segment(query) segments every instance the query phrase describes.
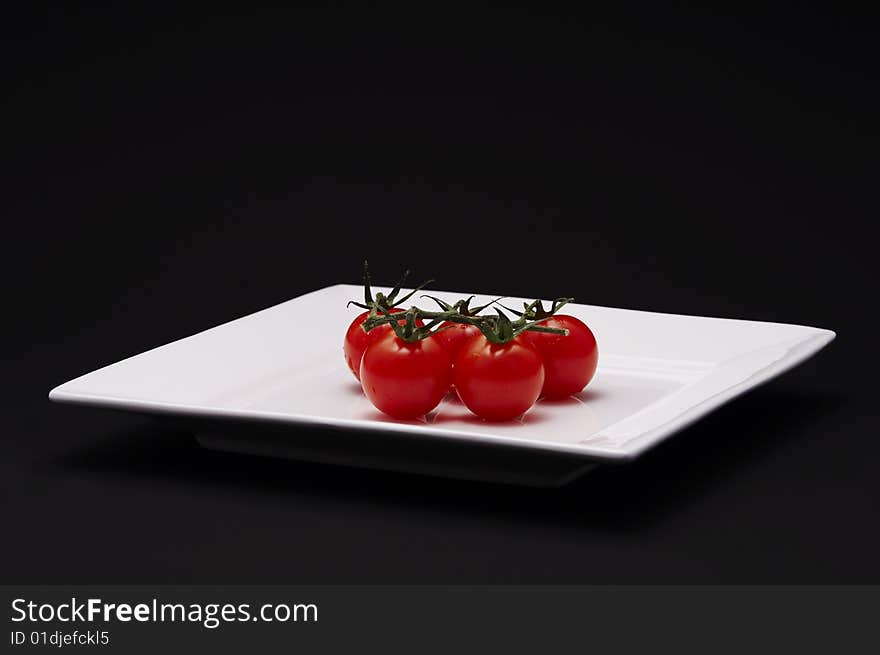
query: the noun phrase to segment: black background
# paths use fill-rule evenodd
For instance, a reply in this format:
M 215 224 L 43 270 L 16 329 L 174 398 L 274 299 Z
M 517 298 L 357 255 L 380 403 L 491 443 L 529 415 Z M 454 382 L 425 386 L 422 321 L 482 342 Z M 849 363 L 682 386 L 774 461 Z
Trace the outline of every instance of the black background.
M 657 9 L 647 4 L 615 10 L 377 11 L 246 11 L 212 15 L 123 8 L 36 8 L 33 14 L 4 17 L 2 110 L 3 324 L 2 579 L 6 582 L 332 583 L 481 582 L 879 582 L 880 541 L 873 279 L 876 242 L 866 230 L 877 219 L 876 18 L 812 3 L 772 15 Z M 188 436 L 130 416 L 48 404 L 47 390 L 86 371 L 329 284 L 357 281 L 366 255 L 378 281 L 391 282 L 407 264 L 442 288 L 485 290 L 524 296 L 570 295 L 592 304 L 808 324 L 835 329 L 839 338 L 815 359 L 718 411 L 633 464 L 598 471 L 565 488 L 543 491 L 267 460 L 203 451 Z

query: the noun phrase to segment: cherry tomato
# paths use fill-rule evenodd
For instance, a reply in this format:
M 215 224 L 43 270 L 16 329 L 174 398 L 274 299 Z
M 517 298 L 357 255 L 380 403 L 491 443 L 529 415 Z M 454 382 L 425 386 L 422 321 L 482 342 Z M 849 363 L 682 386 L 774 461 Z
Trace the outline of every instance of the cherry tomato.
M 447 352 L 433 337 L 409 343 L 399 338 L 391 331 L 368 345 L 361 362 L 360 378 L 364 392 L 377 409 L 395 418 L 410 419 L 422 416 L 434 409 L 448 392 L 451 384 L 451 360 Z
M 598 360 L 597 342 L 590 328 L 577 318 L 567 315 L 556 315 L 540 323 L 544 327 L 567 329 L 569 335 L 559 335 L 528 331 L 523 332 L 519 337 L 532 345 L 540 354 L 544 362 L 545 376 L 542 394 L 545 398 L 554 399 L 563 398 L 580 392 L 591 380 L 596 372 Z
M 359 373 L 361 360 L 368 345 L 373 341 L 384 335 L 392 332 L 391 325 L 381 325 L 373 329 L 368 333 L 363 330 L 361 326 L 369 315 L 369 312 L 363 312 L 354 319 L 347 330 L 344 341 L 344 354 L 347 365 L 356 378 L 360 380 Z M 389 313 L 399 313 L 405 311 L 400 308 L 392 308 Z M 421 327 L 423 321 L 419 320 L 415 323 Z
M 501 345 L 490 343 L 483 334 L 479 334 L 466 342 L 459 351 L 454 361 L 453 380 L 457 393 L 464 404 L 479 417 L 491 420 L 509 420 L 521 415 L 534 405 L 540 394 L 544 381 L 544 367 L 540 356 L 534 348 L 518 338 Z
M 438 332 L 434 338 L 440 342 L 450 355 L 453 360 L 463 345 L 470 339 L 475 336 L 480 334 L 480 330 L 476 326 L 460 323 L 444 322 L 440 327 L 442 331 Z M 442 329 L 448 327 L 448 329 Z

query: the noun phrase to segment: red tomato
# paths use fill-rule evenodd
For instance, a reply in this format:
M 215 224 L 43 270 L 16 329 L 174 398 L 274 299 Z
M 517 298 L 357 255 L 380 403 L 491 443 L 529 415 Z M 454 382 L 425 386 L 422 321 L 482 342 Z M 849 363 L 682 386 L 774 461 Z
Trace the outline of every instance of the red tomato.
M 492 344 L 481 334 L 470 339 L 459 351 L 454 362 L 453 379 L 456 390 L 463 403 L 479 417 L 491 420 L 508 420 L 518 417 L 534 405 L 540 394 L 544 380 L 544 367 L 540 356 L 535 348 L 517 338 L 503 345 Z
M 369 344 L 362 358 L 360 369 L 360 378 L 364 392 L 377 409 L 395 418 L 410 419 L 425 415 L 437 406 L 449 390 L 451 382 L 451 360 L 447 352 L 433 337 L 413 342 L 408 342 L 398 338 L 392 331 Z
M 560 335 L 526 331 L 519 337 L 532 345 L 540 354 L 544 363 L 545 377 L 542 395 L 550 399 L 563 398 L 580 392 L 592 379 L 597 368 L 598 352 L 596 340 L 590 328 L 577 318 L 567 315 L 557 315 L 539 323 L 544 327 L 567 329 L 569 335 Z
M 347 330 L 344 341 L 344 356 L 350 370 L 358 380 L 361 360 L 368 345 L 383 335 L 390 333 L 392 329 L 390 325 L 382 325 L 372 329 L 369 333 L 365 332 L 361 326 L 369 315 L 369 312 L 363 312 L 354 319 Z M 399 313 L 405 311 L 400 308 L 392 308 L 389 313 Z M 420 320 L 415 323 L 421 327 L 422 323 Z
M 471 338 L 482 333 L 476 326 L 460 323 L 444 322 L 439 328 L 450 327 L 439 332 L 433 337 L 441 343 L 454 361 L 456 355 L 463 345 Z

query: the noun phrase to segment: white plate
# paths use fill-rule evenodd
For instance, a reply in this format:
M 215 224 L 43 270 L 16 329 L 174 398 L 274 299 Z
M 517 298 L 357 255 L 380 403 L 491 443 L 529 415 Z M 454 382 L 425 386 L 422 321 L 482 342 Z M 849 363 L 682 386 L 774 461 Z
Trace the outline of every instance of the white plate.
M 396 446 L 421 439 L 432 444 L 430 459 L 435 459 L 438 446 L 466 443 L 502 447 L 532 454 L 532 462 L 540 461 L 538 453 L 562 455 L 580 463 L 561 472 L 555 464 L 550 475 L 557 482 L 578 472 L 589 461 L 631 459 L 715 408 L 811 356 L 834 338 L 833 331 L 796 325 L 675 315 L 573 304 L 564 309 L 592 327 L 601 350 L 596 378 L 580 396 L 561 402 L 540 402 L 520 420 L 496 424 L 477 419 L 451 396 L 425 420 L 397 421 L 380 414 L 366 399 L 344 363 L 341 346 L 345 329 L 359 310 L 345 307 L 348 300 L 362 298 L 361 287 L 337 284 L 96 370 L 52 389 L 51 400 L 137 411 L 179 419 L 199 433 L 205 446 L 273 453 L 289 439 L 294 457 L 433 472 L 429 462 L 396 461 Z M 319 439 L 295 425 L 345 428 L 320 432 Z M 269 447 L 256 436 L 268 426 L 276 436 Z M 451 472 L 469 477 L 506 477 L 502 471 L 486 476 L 468 470 Z M 431 292 L 450 302 L 470 294 Z M 304 314 L 321 313 L 322 320 L 310 323 L 297 319 Z M 444 475 L 456 468 L 454 459 L 445 463 Z M 519 299 L 506 299 L 515 307 Z

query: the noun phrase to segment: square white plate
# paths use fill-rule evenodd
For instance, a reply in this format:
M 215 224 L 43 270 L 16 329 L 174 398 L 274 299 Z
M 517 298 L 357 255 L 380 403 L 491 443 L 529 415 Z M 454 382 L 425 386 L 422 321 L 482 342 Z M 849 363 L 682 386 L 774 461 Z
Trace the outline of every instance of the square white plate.
M 463 441 L 608 460 L 631 459 L 725 402 L 798 364 L 830 342 L 836 334 L 829 330 L 785 324 L 664 314 L 575 304 L 568 305 L 564 311 L 581 319 L 593 329 L 601 351 L 596 379 L 577 398 L 555 403 L 540 402 L 520 420 L 501 424 L 478 420 L 451 396 L 423 421 L 396 421 L 378 413 L 366 399 L 344 363 L 341 348 L 345 329 L 359 310 L 345 307 L 348 300 L 362 298 L 361 287 L 337 284 L 107 366 L 58 386 L 48 394 L 53 401 L 86 404 L 196 420 L 247 422 L 263 425 L 331 426 L 360 432 L 361 440 L 395 433 L 408 439 L 431 438 L 445 442 Z M 296 321 L 298 314 L 321 312 L 321 324 Z M 430 292 L 450 302 L 470 294 Z M 329 431 L 324 438 L 328 448 L 339 431 Z M 246 436 L 241 438 L 235 449 L 247 450 Z M 507 298 L 507 302 L 516 307 L 520 299 Z M 313 453 L 322 448 L 311 443 Z

